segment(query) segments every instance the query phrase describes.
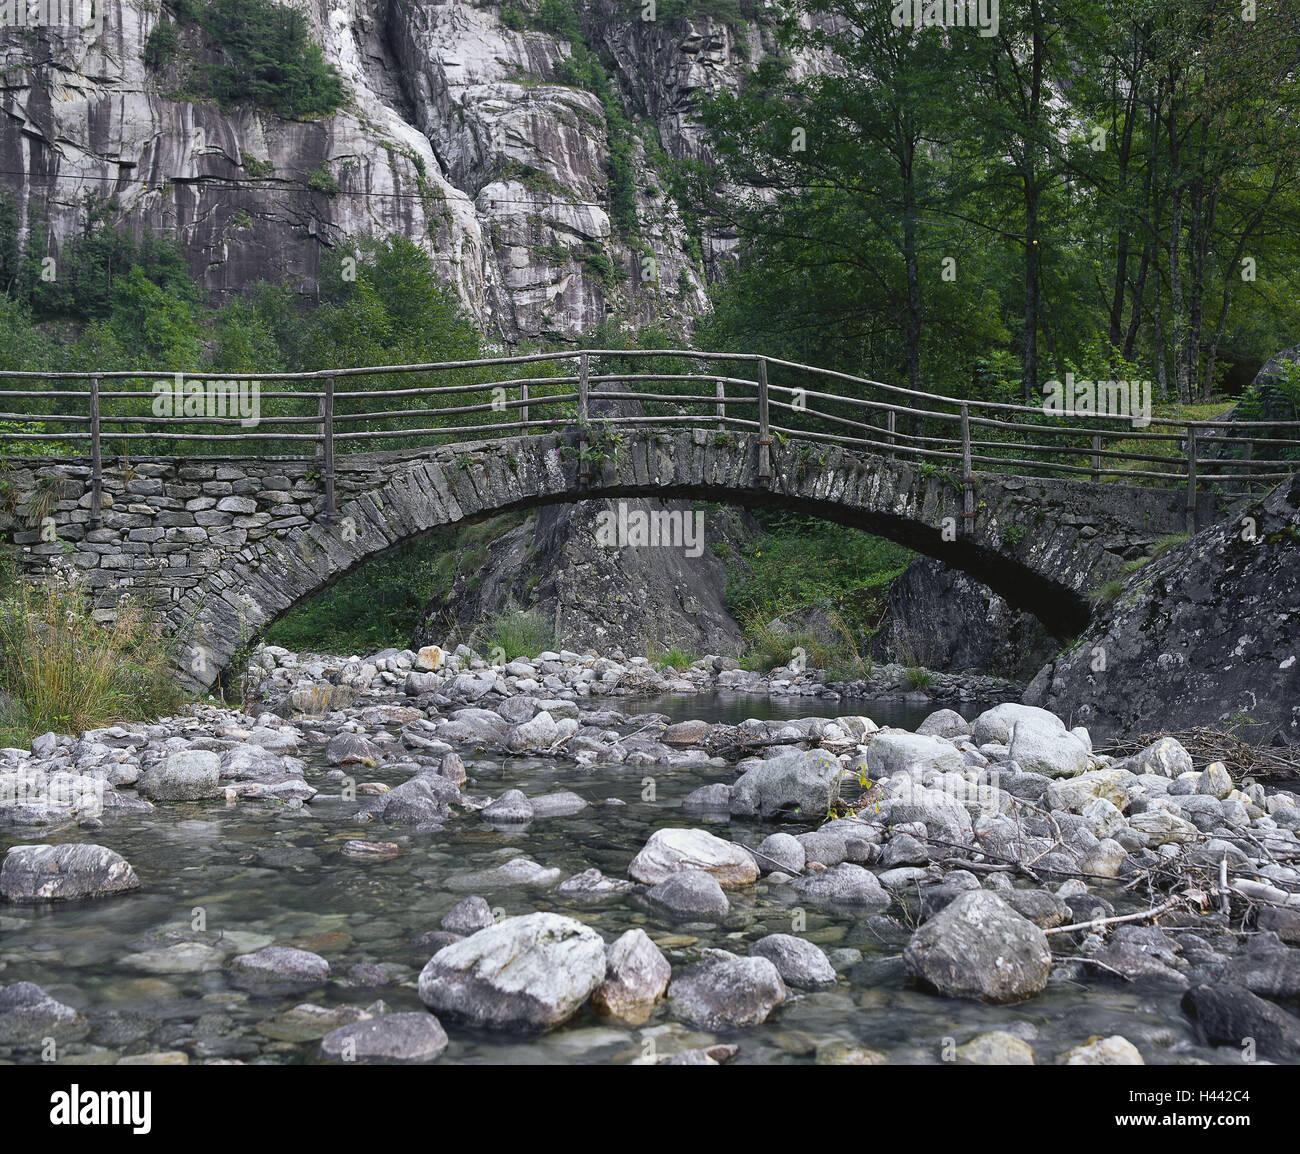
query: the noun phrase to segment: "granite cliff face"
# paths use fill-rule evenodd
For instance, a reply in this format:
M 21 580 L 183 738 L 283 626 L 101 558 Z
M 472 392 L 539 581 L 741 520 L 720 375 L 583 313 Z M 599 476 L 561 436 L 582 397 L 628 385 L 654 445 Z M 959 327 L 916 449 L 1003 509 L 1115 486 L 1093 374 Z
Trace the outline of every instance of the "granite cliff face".
M 628 139 L 636 222 L 616 228 L 610 213 L 610 128 L 604 107 L 594 94 L 568 83 L 569 39 L 537 29 L 535 0 L 504 9 L 492 3 L 303 0 L 296 5 L 344 82 L 345 103 L 337 113 L 316 120 L 288 121 L 250 108 L 230 109 L 176 98 L 178 74 L 145 68 L 145 45 L 166 9 L 108 0 L 101 34 L 54 29 L 0 32 L 0 187 L 16 200 L 24 230 L 48 221 L 55 248 L 78 228 L 87 193 L 116 197 L 120 222 L 137 234 L 152 232 L 178 237 L 193 272 L 216 294 L 235 292 L 259 280 L 287 278 L 311 293 L 324 251 L 359 235 L 399 233 L 421 243 L 489 335 L 504 340 L 575 337 L 610 313 L 632 322 L 686 325 L 705 306 L 704 285 L 735 241 L 723 235 L 691 235 L 655 157 L 707 159 L 692 112 L 701 95 L 736 86 L 769 39 L 757 15 L 738 30 L 708 18 L 643 22 L 637 9 L 614 0 L 579 5 L 584 42 L 600 54 L 612 92 L 632 126 Z

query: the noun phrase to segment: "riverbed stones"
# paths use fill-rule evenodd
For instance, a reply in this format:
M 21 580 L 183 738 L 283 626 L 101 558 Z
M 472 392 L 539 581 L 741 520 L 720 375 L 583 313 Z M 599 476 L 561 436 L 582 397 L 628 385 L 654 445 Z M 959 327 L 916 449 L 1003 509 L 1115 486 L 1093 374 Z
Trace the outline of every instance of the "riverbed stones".
M 668 993 L 672 1013 L 679 1020 L 703 1030 L 716 1031 L 754 1025 L 765 1021 L 772 1010 L 786 1000 L 788 992 L 775 965 L 765 957 L 709 958 L 689 968 L 672 980 Z
M 600 1013 L 620 1018 L 632 1024 L 640 1024 L 648 1020 L 654 1005 L 665 994 L 671 975 L 671 965 L 644 931 L 638 928 L 627 931 L 608 947 L 606 977 L 592 994 L 591 1005 Z
M 757 880 L 758 870 L 753 857 L 743 848 L 702 830 L 675 828 L 657 830 L 629 865 L 629 874 L 637 881 L 653 886 L 667 879 L 671 874 L 686 870 L 701 870 L 712 875 L 723 889 L 748 886 Z
M 0 897 L 15 903 L 32 903 L 109 896 L 138 888 L 141 884 L 131 865 L 118 853 L 104 846 L 86 843 L 55 845 L 20 845 L 11 847 L 0 866 Z
M 920 735 L 946 738 L 969 735 L 971 726 L 961 715 L 952 709 L 944 708 L 931 713 L 918 725 L 915 732 Z
M 487 821 L 497 824 L 524 824 L 532 821 L 534 817 L 534 809 L 528 798 L 518 788 L 506 791 L 482 810 L 480 815 Z
M 1196 986 L 1186 992 L 1182 1000 L 1182 1008 L 1195 1022 L 1203 1038 L 1212 1045 L 1224 1045 L 1239 1049 L 1251 1038 L 1259 1056 L 1289 1062 L 1300 1060 L 1300 1018 L 1240 986 L 1222 984 Z
M 1123 772 L 1113 767 L 1084 772 L 1064 780 L 1053 781 L 1047 788 L 1043 796 L 1046 806 L 1050 809 L 1079 813 L 1096 798 L 1103 798 L 1122 811 L 1128 806 L 1128 794 L 1124 783 Z
M 1035 1065 L 1033 1049 L 1023 1040 L 1005 1031 L 994 1031 L 980 1035 L 955 1050 L 956 1061 L 960 1064 L 1009 1066 L 1016 1065 Z
M 1060 720 L 1049 714 L 1051 721 L 1035 716 L 1020 717 L 1015 723 L 1010 740 L 1008 756 L 1025 772 L 1039 773 L 1052 778 L 1071 778 L 1086 771 L 1090 763 L 1090 749 L 1077 735 L 1066 729 Z
M 760 870 L 767 873 L 776 868 L 794 877 L 802 873 L 807 859 L 804 845 L 798 838 L 788 833 L 777 832 L 768 836 L 757 846 L 758 853 L 757 859 Z
M 733 785 L 729 803 L 730 813 L 739 816 L 759 816 L 767 821 L 786 816 L 808 820 L 822 817 L 838 798 L 843 769 L 836 757 L 822 748 L 803 751 L 787 751 L 757 764 L 742 775 Z
M 464 891 L 483 890 L 515 886 L 547 887 L 559 882 L 563 872 L 557 868 L 544 866 L 527 858 L 512 858 L 501 865 L 454 876 L 445 883 L 448 888 Z
M 892 899 L 885 891 L 874 873 L 860 866 L 849 863 L 842 863 L 831 868 L 798 878 L 790 883 L 790 888 L 806 899 L 815 903 L 836 906 L 883 909 L 889 905 Z
M 70 1041 L 82 1038 L 89 1032 L 90 1025 L 74 1008 L 59 1002 L 34 983 L 23 981 L 0 987 L 0 1046 L 24 1046 L 40 1044 L 44 1038 L 51 1037 L 58 1041 Z
M 606 949 L 599 934 L 573 919 L 551 913 L 536 913 L 504 920 L 436 953 L 419 974 L 419 998 L 433 1011 L 480 1028 L 518 1032 L 537 1032 L 552 1029 L 573 1016 L 606 976 Z
M 1150 774 L 1170 779 L 1174 779 L 1193 770 L 1193 762 L 1187 750 L 1175 738 L 1165 737 L 1152 743 L 1130 758 L 1118 763 L 1120 767 L 1136 775 Z
M 448 1038 L 438 1019 L 430 1013 L 404 1012 L 383 1015 L 340 1027 L 325 1035 L 320 1044 L 321 1055 L 327 1059 L 361 1063 L 390 1064 L 415 1064 L 435 1061 L 448 1046 Z
M 382 756 L 382 749 L 363 734 L 345 731 L 337 734 L 327 743 L 324 752 L 325 758 L 330 764 L 342 767 L 353 765 L 372 767 L 377 765 Z
M 971 724 L 971 735 L 978 746 L 989 744 L 1009 745 L 1015 725 L 1024 720 L 1037 721 L 1048 727 L 1066 731 L 1064 723 L 1056 715 L 1045 709 L 1012 702 L 995 706 L 979 714 Z
M 1108 1037 L 1095 1036 L 1064 1053 L 1059 1060 L 1062 1065 L 1145 1065 L 1144 1060 L 1139 1050 L 1127 1039 L 1120 1035 L 1113 1035 Z
M 1009 906 L 1000 896 L 986 890 L 966 892 L 916 930 L 904 951 L 904 965 L 913 977 L 945 996 L 978 998 L 995 1003 L 1015 1002 L 1036 995 L 1046 987 L 1051 965 L 1051 952 L 1044 932 Z
M 874 779 L 904 775 L 919 776 L 928 771 L 940 772 L 961 771 L 965 765 L 962 755 L 951 743 L 939 737 L 888 730 L 876 733 L 869 740 L 866 750 L 866 767 L 868 775 Z
M 835 985 L 836 973 L 825 953 L 813 942 L 788 934 L 776 933 L 765 936 L 750 946 L 750 956 L 765 957 L 772 962 L 786 985 L 807 990 L 813 990 Z
M 440 777 L 414 777 L 379 796 L 371 811 L 388 823 L 398 825 L 415 825 L 440 821 L 447 817 L 449 800 L 459 798 L 459 792 L 451 783 Z
M 441 920 L 440 925 L 443 930 L 464 936 L 469 935 L 494 924 L 493 911 L 486 900 L 479 896 L 473 895 L 456 904 Z
M 142 775 L 137 785 L 138 792 L 156 801 L 185 801 L 206 799 L 215 795 L 220 780 L 221 760 L 218 754 L 210 750 L 191 749 L 172 753 L 162 764 L 153 766 Z
M 1198 779 L 1196 792 L 1201 795 L 1209 796 L 1221 801 L 1227 798 L 1234 791 L 1235 787 L 1226 767 L 1222 762 L 1213 762 L 1207 766 Z
M 669 875 L 664 881 L 650 888 L 645 895 L 646 900 L 678 920 L 716 920 L 725 917 L 731 908 L 722 887 L 711 874 L 698 870 L 682 870 Z
M 272 945 L 253 952 L 236 956 L 227 966 L 233 984 L 257 994 L 277 994 L 305 989 L 325 984 L 329 978 L 330 968 L 326 960 L 315 953 L 290 947 Z

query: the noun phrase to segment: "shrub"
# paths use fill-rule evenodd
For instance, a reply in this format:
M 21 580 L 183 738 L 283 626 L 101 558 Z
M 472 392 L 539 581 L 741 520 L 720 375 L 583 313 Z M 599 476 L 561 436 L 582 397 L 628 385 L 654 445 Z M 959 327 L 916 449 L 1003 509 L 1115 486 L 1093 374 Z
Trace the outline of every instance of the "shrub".
M 58 574 L 39 587 L 16 581 L 8 586 L 0 603 L 0 684 L 8 698 L 0 724 L 6 731 L 5 741 L 20 740 L 25 744 L 35 734 L 50 731 L 77 733 L 125 719 L 152 719 L 176 709 L 183 696 L 173 679 L 168 650 L 158 630 L 138 604 L 124 599 L 112 624 L 103 626 L 94 620 L 84 586 L 78 577 Z
M 471 644 L 474 648 L 490 653 L 495 648 L 503 652 L 507 661 L 520 657 L 533 657 L 544 651 L 553 649 L 556 643 L 553 626 L 536 612 L 516 610 L 498 615 L 474 632 Z

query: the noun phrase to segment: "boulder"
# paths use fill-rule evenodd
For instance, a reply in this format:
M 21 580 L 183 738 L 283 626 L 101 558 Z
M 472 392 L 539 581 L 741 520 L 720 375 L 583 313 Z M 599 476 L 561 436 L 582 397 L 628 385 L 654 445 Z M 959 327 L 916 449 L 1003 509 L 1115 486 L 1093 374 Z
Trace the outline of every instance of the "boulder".
M 1009 1003 L 1037 995 L 1045 988 L 1051 966 L 1051 952 L 1044 932 L 991 891 L 977 890 L 962 894 L 915 931 L 904 952 L 904 964 L 912 976 L 946 996 L 975 997 L 994 1003 Z
M 130 863 L 113 850 L 93 843 L 55 845 L 17 845 L 10 848 L 0 868 L 0 897 L 15 903 L 30 903 L 107 896 L 138 888 L 140 883 Z
M 627 931 L 608 947 L 606 977 L 592 995 L 591 1004 L 598 1012 L 637 1024 L 647 1021 L 653 1006 L 665 993 L 671 976 L 671 965 L 642 929 L 632 929 Z
M 325 984 L 329 978 L 330 968 L 327 960 L 312 952 L 288 947 L 271 945 L 253 952 L 236 956 L 228 965 L 232 983 L 257 994 L 280 994 Z
M 729 903 L 720 885 L 712 875 L 698 870 L 684 870 L 672 874 L 663 881 L 646 892 L 646 900 L 680 920 L 715 920 L 726 916 L 730 909 Z
M 18 982 L 0 988 L 0 1046 L 28 1046 L 41 1044 L 46 1037 L 52 1037 L 57 1041 L 73 1041 L 83 1037 L 90 1031 L 89 1023 L 73 1008 L 58 1002 L 33 982 Z
M 570 1018 L 602 983 L 606 974 L 606 947 L 599 934 L 571 918 L 551 913 L 537 913 L 505 919 L 439 951 L 427 962 L 418 979 L 419 997 L 430 1009 L 476 1027 L 522 1033 L 550 1030 Z
M 776 933 L 768 935 L 753 943 L 750 948 L 750 955 L 765 958 L 772 962 L 786 985 L 809 990 L 835 985 L 836 973 L 825 953 L 814 943 L 789 934 Z
M 741 816 L 759 816 L 765 819 L 792 817 L 808 820 L 823 817 L 838 797 L 843 770 L 837 758 L 826 750 L 814 749 L 805 751 L 786 751 L 751 768 L 734 783 L 730 797 L 730 813 Z
M 171 754 L 162 764 L 153 766 L 142 775 L 137 784 L 137 792 L 154 800 L 165 801 L 181 801 L 205 799 L 216 795 L 221 774 L 221 757 L 211 750 L 185 750 Z
M 871 871 L 850 863 L 843 863 L 832 868 L 795 879 L 791 884 L 791 888 L 808 900 L 820 904 L 885 909 L 892 900 Z
M 1300 1060 L 1300 1018 L 1238 985 L 1195 986 L 1184 994 L 1181 1007 L 1195 1022 L 1202 1037 L 1211 1045 L 1223 1045 L 1240 1049 L 1252 1038 L 1258 1056 L 1290 1063 Z
M 469 935 L 494 924 L 493 912 L 485 899 L 476 895 L 464 899 L 453 907 L 441 920 L 440 925 L 443 930 L 460 935 Z
M 437 1018 L 430 1014 L 419 1012 L 387 1014 L 342 1026 L 325 1035 L 320 1044 L 321 1056 L 327 1059 L 361 1063 L 391 1064 L 416 1064 L 435 1061 L 448 1046 L 448 1038 Z
M 1123 1036 L 1114 1035 L 1109 1037 L 1092 1037 L 1084 1044 L 1074 1047 L 1061 1056 L 1060 1063 L 1070 1065 L 1082 1064 L 1093 1065 L 1145 1065 L 1144 1060 L 1135 1046 Z
M 722 888 L 736 888 L 750 885 L 757 880 L 758 870 L 753 857 L 745 849 L 702 830 L 674 828 L 657 830 L 630 864 L 629 873 L 635 880 L 653 886 L 667 879 L 671 874 L 685 870 L 701 870 L 712 875 Z
M 1065 729 L 1060 720 L 1052 717 L 1050 721 L 1033 716 L 1019 718 L 1015 721 L 1009 746 L 1009 758 L 1018 764 L 1023 771 L 1042 774 L 1052 778 L 1071 778 L 1086 771 L 1090 762 L 1090 751 L 1077 735 Z
M 689 968 L 670 982 L 668 997 L 674 1017 L 701 1030 L 716 1031 L 759 1024 L 766 1020 L 771 1011 L 786 999 L 787 991 L 778 971 L 771 961 L 761 956 L 723 960 L 710 959 Z

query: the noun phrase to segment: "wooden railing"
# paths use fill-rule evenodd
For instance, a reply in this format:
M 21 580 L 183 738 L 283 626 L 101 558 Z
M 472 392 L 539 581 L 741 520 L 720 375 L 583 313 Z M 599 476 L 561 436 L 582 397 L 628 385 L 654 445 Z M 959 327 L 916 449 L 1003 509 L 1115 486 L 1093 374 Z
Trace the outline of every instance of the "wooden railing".
M 941 396 L 772 357 L 687 350 L 586 350 L 435 363 L 265 374 L 0 371 L 0 453 L 7 457 L 63 452 L 89 456 L 96 516 L 105 456 L 193 455 L 202 446 L 209 455 L 318 456 L 329 510 L 334 510 L 335 452 L 414 447 L 567 430 L 577 431 L 581 475 L 590 473 L 592 433 L 617 438 L 619 429 L 699 427 L 756 434 L 760 478 L 772 476 L 773 448 L 787 437 L 801 438 L 800 453 L 817 443 L 860 449 L 917 462 L 919 468 L 956 472 L 972 516 L 974 470 L 1186 487 L 1189 518 L 1194 518 L 1199 489 L 1218 485 L 1234 493 L 1289 477 L 1300 465 L 1300 421 L 1201 421 L 1155 417 L 1139 428 L 1127 417 L 1084 415 L 1060 417 L 1028 405 Z

